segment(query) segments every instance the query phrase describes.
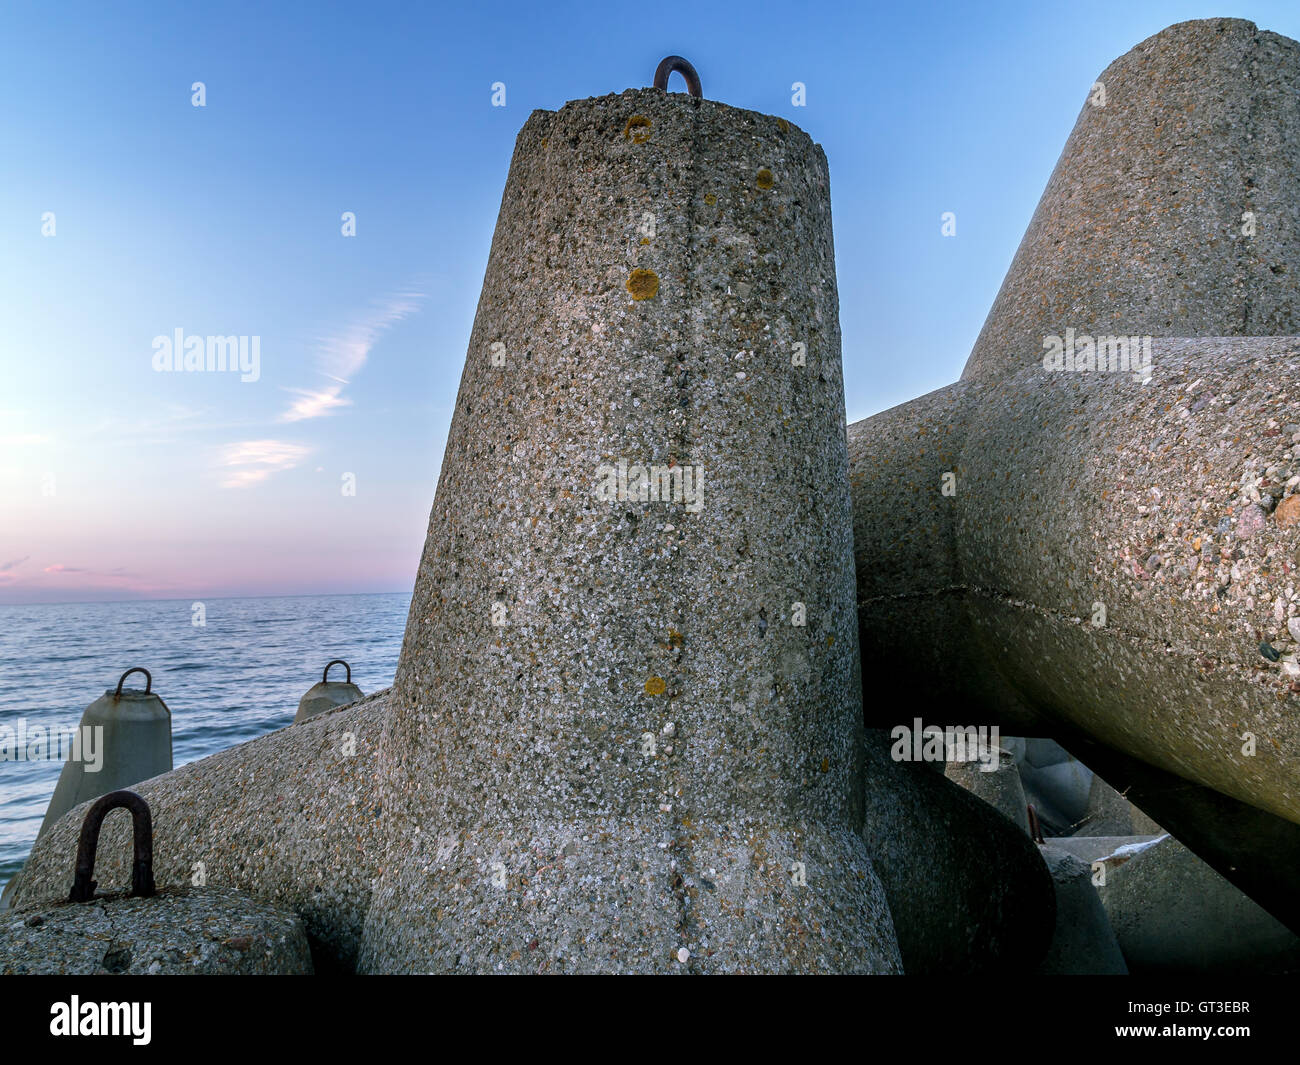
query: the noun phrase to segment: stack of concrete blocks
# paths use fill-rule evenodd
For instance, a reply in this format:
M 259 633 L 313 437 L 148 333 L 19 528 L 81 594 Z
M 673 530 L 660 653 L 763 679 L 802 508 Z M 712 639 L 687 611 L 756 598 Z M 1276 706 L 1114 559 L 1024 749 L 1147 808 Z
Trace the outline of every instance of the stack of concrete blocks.
M 980 967 L 954 940 L 977 926 L 993 960 L 1036 965 L 1056 924 L 1051 876 L 1023 833 L 926 768 L 900 765 L 862 735 L 858 632 L 873 691 L 868 724 L 891 728 L 880 706 L 1003 724 L 1005 732 L 1052 736 L 1261 898 L 1284 909 L 1283 878 L 1268 863 L 1300 814 L 1284 645 L 1261 663 L 1253 626 L 1285 627 L 1263 585 L 1294 553 L 1289 486 L 1274 507 L 1239 504 L 1237 491 L 1273 495 L 1300 402 L 1285 391 L 1300 363 L 1291 341 L 1230 338 L 1292 331 L 1296 310 L 1297 103 L 1296 44 L 1229 21 L 1175 26 L 1111 65 L 1105 106 L 1086 105 L 961 383 L 850 428 L 846 455 L 827 168 L 819 148 L 785 121 L 650 89 L 582 101 L 528 119 L 511 167 L 393 689 L 147 782 L 138 789 L 156 810 L 161 887 L 205 861 L 209 880 L 289 903 L 339 967 L 371 971 L 897 972 Z M 1157 343 L 1148 384 L 1117 374 L 1044 372 L 1041 337 L 1068 329 L 1219 338 Z M 74 809 L 36 845 L 18 890 L 20 908 L 62 894 L 81 812 Z M 1248 209 L 1264 224 L 1239 240 L 1230 224 Z M 1235 736 L 1245 728 L 1263 739 L 1248 763 Z
M 1300 929 L 1300 686 L 1296 661 L 1300 536 L 1300 280 L 1300 45 L 1240 20 L 1181 23 L 1142 43 L 1109 66 L 1092 88 L 959 383 L 849 427 L 863 671 L 895 686 L 869 702 L 869 726 L 892 727 L 887 708 L 906 704 L 908 714 L 1000 725 L 1005 733 L 1052 737 L 1281 921 Z
M 207 875 L 293 901 L 341 966 L 368 971 L 898 972 L 902 966 L 888 905 L 862 835 L 865 777 L 842 384 L 827 167 L 820 149 L 786 122 L 659 90 L 635 90 L 533 114 L 521 133 L 512 162 L 392 693 L 312 719 L 140 787 L 157 812 L 162 884 L 193 860 L 207 859 Z M 67 818 L 35 849 L 20 886 L 20 906 L 54 892 L 72 842 Z M 311 867 L 296 850 L 304 838 L 330 863 Z

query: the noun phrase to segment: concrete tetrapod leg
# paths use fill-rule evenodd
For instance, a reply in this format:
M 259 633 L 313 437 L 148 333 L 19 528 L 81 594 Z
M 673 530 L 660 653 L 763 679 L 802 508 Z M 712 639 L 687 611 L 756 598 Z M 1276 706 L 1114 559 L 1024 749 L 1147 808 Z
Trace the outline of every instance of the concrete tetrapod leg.
M 168 888 L 149 898 L 115 897 L 7 913 L 0 921 L 0 975 L 311 975 L 314 971 L 302 920 L 290 910 L 228 889 L 201 889 Z
M 1145 972 L 1300 973 L 1300 939 L 1169 835 L 1150 840 L 1134 840 L 1093 861 L 1098 892 L 1131 970 Z
M 987 766 L 979 761 L 947 761 L 944 770 L 946 778 L 968 791 L 995 809 L 1028 836 L 1030 832 L 1027 802 L 1014 758 L 1009 752 L 998 750 L 998 763 Z
M 79 743 L 64 765 L 38 834 L 42 835 L 72 807 L 169 771 L 173 767 L 171 715 L 165 703 L 152 689 L 152 678 L 144 668 L 137 667 L 123 674 L 115 688 L 110 688 L 86 708 L 79 724 Z M 143 673 L 147 678 L 144 690 L 122 687 L 127 678 L 136 672 Z M 87 744 L 84 738 L 99 737 Z
M 1041 848 L 1042 859 L 1050 873 L 1056 892 L 1056 926 L 1047 955 L 1043 960 L 1040 971 L 1045 975 L 1126 975 L 1128 970 L 1123 954 L 1092 880 L 1089 863 L 1050 844 Z
M 1249 335 L 1300 332 L 1300 45 L 1234 19 L 1173 26 L 1133 50 L 1102 73 L 1106 102 L 1086 102 L 960 382 L 849 427 L 863 669 L 897 679 L 915 711 L 944 719 L 981 720 L 1023 734 L 1052 736 L 1099 772 L 1105 760 L 1067 743 L 1065 732 L 1292 825 L 1300 821 L 1300 737 L 1293 576 L 1300 561 L 1300 399 L 1300 341 Z M 1125 794 L 1284 920 L 1296 923 L 1294 877 L 1260 838 L 1227 839 L 1218 825 L 1177 815 L 1180 803 L 1204 801 L 1159 787 L 1158 808 L 1125 784 Z M 926 706 L 917 706 L 915 676 L 924 676 Z
M 886 902 L 862 839 L 862 728 L 836 288 L 825 155 L 805 134 L 779 119 L 651 88 L 575 102 L 528 118 L 512 159 L 415 588 L 380 761 L 389 846 L 365 928 L 363 967 L 375 971 L 897 972 L 900 961 Z
M 1055 899 L 1052 882 L 1036 847 L 1023 827 L 1013 824 L 988 802 L 922 764 L 903 764 L 889 759 L 890 735 L 882 730 L 868 730 L 866 806 L 863 836 L 887 895 L 905 971 L 910 975 L 964 975 L 1032 972 L 1042 958 L 1053 936 Z

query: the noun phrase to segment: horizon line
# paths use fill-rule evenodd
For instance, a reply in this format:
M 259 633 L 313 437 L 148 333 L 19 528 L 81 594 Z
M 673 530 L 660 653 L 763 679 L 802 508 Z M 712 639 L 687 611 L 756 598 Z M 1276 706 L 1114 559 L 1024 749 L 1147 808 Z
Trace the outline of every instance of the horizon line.
M 245 599 L 315 598 L 328 597 L 410 594 L 412 592 L 386 591 L 359 592 L 264 594 L 208 596 L 180 596 L 148 599 L 136 598 L 109 600 L 82 600 L 27 602 L 0 602 L 0 609 L 7 607 L 34 607 L 80 605 L 118 605 L 140 603 L 153 603 L 187 601 L 193 602 L 226 601 Z

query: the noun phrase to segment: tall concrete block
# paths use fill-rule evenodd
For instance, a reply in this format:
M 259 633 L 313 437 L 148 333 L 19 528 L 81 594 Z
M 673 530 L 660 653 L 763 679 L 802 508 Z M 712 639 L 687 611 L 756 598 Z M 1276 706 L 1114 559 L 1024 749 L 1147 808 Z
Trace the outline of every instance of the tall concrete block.
M 1056 924 L 1049 948 L 1039 971 L 1044 975 L 1127 975 L 1127 966 L 1115 934 L 1093 884 L 1091 870 L 1086 861 L 1053 845 L 1041 847 L 1042 859 L 1050 873 L 1056 894 Z
M 896 971 L 900 962 L 885 899 L 861 838 L 863 777 L 861 709 L 839 336 L 826 159 L 818 146 L 783 120 L 650 88 L 534 112 L 518 134 L 416 583 L 380 761 L 389 848 L 366 924 L 362 967 L 390 971 Z M 685 470 L 682 501 L 648 502 L 622 489 L 619 463 Z
M 1031 833 L 1028 815 L 1028 805 L 1014 757 L 1006 750 L 999 750 L 997 767 L 986 771 L 982 762 L 949 760 L 945 763 L 944 774 L 949 780 L 962 787 L 991 806 L 1027 835 Z
M 1300 564 L 1300 406 L 1300 343 L 1293 337 L 1250 334 L 1300 332 L 1296 284 L 1300 247 L 1294 212 L 1300 204 L 1300 45 L 1237 20 L 1213 20 L 1176 25 L 1143 43 L 1103 72 L 1105 106 L 1087 103 L 960 382 L 849 427 L 863 670 L 883 677 L 896 670 L 911 713 L 1000 723 L 1007 731 L 1057 738 L 1088 765 L 1103 766 L 1106 750 L 1293 824 L 1300 823 L 1300 664 L 1294 575 Z M 1151 813 L 1230 879 L 1246 877 L 1282 918 L 1296 923 L 1295 893 L 1263 837 L 1227 839 L 1219 825 L 1178 815 L 1194 793 L 1161 786 Z M 1054 373 L 1043 358 L 1067 331 L 1090 336 L 1152 337 L 1150 374 L 1091 369 Z M 1086 751 L 1066 735 L 1096 742 L 1103 751 Z M 1246 213 L 1253 215 L 1254 236 L 1242 232 Z
M 997 377 L 1043 358 L 1043 337 L 1073 327 L 1088 335 L 1260 336 L 1300 334 L 1300 138 L 1300 43 L 1238 19 L 1211 19 L 1179 23 L 1146 40 L 1106 67 L 1088 96 L 977 341 L 963 379 Z

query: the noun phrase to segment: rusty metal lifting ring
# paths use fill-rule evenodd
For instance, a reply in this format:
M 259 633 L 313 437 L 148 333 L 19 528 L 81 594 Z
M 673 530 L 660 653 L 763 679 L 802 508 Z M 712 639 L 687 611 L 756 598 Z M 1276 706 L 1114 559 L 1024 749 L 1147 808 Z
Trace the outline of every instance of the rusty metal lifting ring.
M 1045 844 L 1045 840 L 1043 836 L 1038 818 L 1035 810 L 1032 804 L 1027 804 L 1027 814 L 1030 830 L 1031 837 L 1035 843 L 1041 844 Z
M 124 681 L 131 673 L 140 672 L 146 676 L 146 694 L 150 694 L 152 680 L 150 672 L 146 669 L 142 667 L 132 667 L 123 674 L 119 680 L 115 693 L 115 698 L 120 698 Z
M 671 73 L 675 71 L 681 73 L 686 81 L 689 94 L 694 97 L 702 98 L 702 90 L 699 76 L 693 65 L 682 57 L 674 55 L 663 59 L 658 66 L 654 76 L 653 87 L 666 90 Z
M 330 661 L 326 666 L 322 678 L 322 682 L 328 682 L 328 672 L 331 667 L 336 664 L 341 664 L 345 666 L 346 672 L 346 683 L 351 683 L 351 675 L 350 666 L 345 660 L 338 659 Z
M 134 858 L 131 896 L 146 898 L 157 894 L 152 869 L 153 843 L 151 814 L 148 806 L 141 796 L 129 790 L 118 790 L 103 796 L 91 806 L 83 823 L 78 846 L 74 883 L 69 898 L 71 902 L 87 902 L 93 899 L 97 885 L 93 877 L 98 841 L 103 821 L 109 812 L 120 807 L 128 809 L 132 816 Z

